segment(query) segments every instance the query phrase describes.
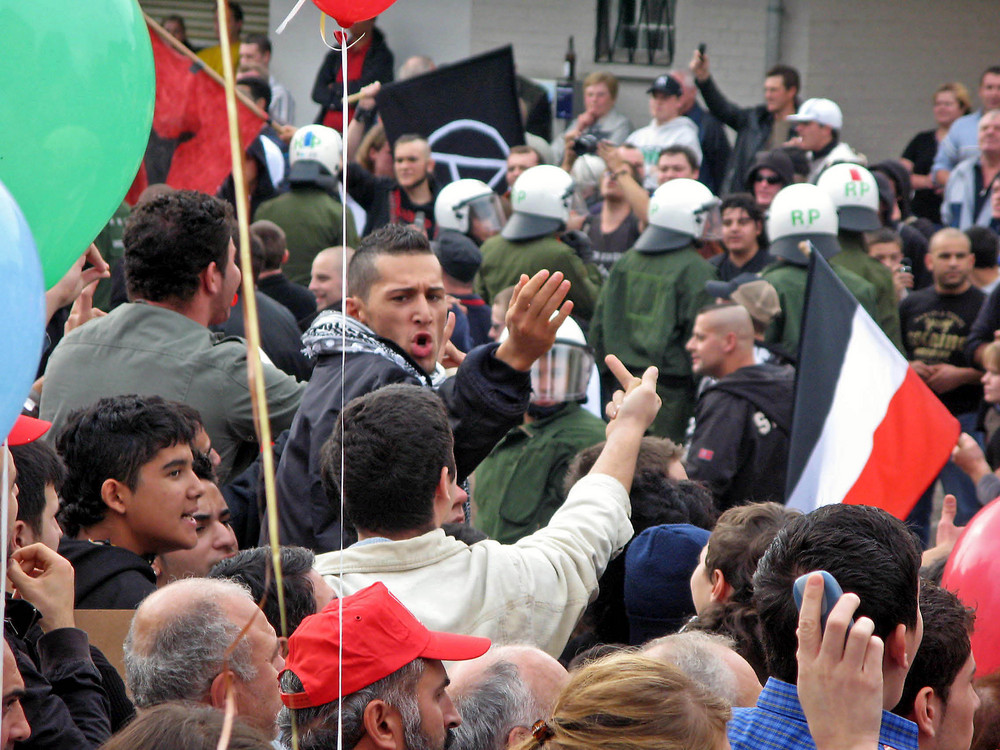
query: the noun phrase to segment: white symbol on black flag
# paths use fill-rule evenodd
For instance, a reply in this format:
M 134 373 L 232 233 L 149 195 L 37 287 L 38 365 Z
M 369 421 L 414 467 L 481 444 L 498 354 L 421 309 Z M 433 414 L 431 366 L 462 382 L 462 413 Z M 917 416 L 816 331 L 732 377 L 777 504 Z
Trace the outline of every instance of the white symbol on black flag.
M 512 50 L 509 46 L 439 68 L 424 75 L 383 86 L 377 98 L 378 106 L 390 143 L 403 134 L 416 133 L 428 139 L 436 165 L 435 177 L 440 185 L 461 178 L 478 178 L 500 191 L 506 188 L 503 178 L 506 168 L 506 159 L 510 146 L 524 144 L 524 135 L 516 93 Z

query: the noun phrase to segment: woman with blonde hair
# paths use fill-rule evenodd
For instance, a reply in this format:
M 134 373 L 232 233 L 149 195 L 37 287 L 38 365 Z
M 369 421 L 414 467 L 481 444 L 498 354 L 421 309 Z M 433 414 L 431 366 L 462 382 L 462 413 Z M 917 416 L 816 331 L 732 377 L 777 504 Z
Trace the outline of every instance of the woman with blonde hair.
M 622 652 L 588 663 L 573 673 L 556 702 L 551 718 L 541 719 L 534 725 L 532 734 L 516 750 L 724 750 L 729 748 L 725 727 L 732 713 L 726 702 L 695 683 L 673 666 L 633 652 Z

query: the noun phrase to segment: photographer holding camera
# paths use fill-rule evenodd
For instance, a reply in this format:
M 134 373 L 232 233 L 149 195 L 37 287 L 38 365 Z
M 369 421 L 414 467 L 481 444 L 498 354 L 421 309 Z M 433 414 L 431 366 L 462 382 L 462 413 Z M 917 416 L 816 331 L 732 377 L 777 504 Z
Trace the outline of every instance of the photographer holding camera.
M 556 161 L 568 170 L 576 156 L 586 154 L 596 154 L 597 143 L 604 139 L 619 146 L 634 128 L 628 118 L 614 109 L 618 91 L 618 79 L 613 75 L 603 71 L 596 71 L 589 74 L 583 81 L 584 111 L 580 113 L 572 125 L 563 135 L 553 141 L 552 146 Z M 564 163 L 567 155 L 570 159 L 568 166 Z

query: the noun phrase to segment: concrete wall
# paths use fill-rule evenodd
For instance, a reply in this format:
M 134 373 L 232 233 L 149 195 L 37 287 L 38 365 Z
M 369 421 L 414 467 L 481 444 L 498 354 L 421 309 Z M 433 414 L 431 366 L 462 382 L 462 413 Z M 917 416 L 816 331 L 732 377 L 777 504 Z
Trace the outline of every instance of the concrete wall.
M 804 34 L 808 41 L 803 70 L 805 94 L 812 96 L 826 96 L 839 102 L 845 116 L 844 139 L 874 160 L 897 157 L 915 132 L 934 127 L 930 101 L 934 90 L 942 83 L 961 80 L 975 96 L 981 69 L 1000 62 L 996 41 L 1000 33 L 1000 14 L 996 3 L 986 0 L 911 0 L 903 5 L 875 0 L 853 0 L 848 14 L 843 12 L 844 4 L 833 0 L 802 0 L 803 22 L 794 26 L 794 35 Z
M 874 160 L 898 155 L 914 132 L 933 127 L 929 97 L 939 84 L 958 79 L 975 91 L 981 69 L 1000 60 L 995 40 L 1000 37 L 1000 17 L 995 0 L 910 0 L 904 5 L 877 0 L 784 0 L 781 58 L 802 71 L 804 96 L 826 96 L 840 103 L 845 117 L 844 139 Z M 537 79 L 554 79 L 560 74 L 568 37 L 575 37 L 578 77 L 598 67 L 613 71 L 622 81 L 618 107 L 639 126 L 648 120 L 645 87 L 662 69 L 643 66 L 594 64 L 595 4 L 592 0 L 398 0 L 378 20 L 399 65 L 410 54 L 428 54 L 441 64 L 513 42 L 519 72 Z M 722 90 L 734 101 L 748 105 L 760 102 L 765 60 L 766 28 L 769 0 L 714 0 L 700 3 L 678 0 L 675 67 L 686 66 L 695 47 L 705 41 L 714 74 Z M 310 1 L 281 36 L 274 36 L 274 74 L 294 92 L 298 124 L 310 122 L 318 110 L 309 97 L 315 73 L 326 51 L 319 37 L 319 13 Z M 271 0 L 271 32 L 292 7 L 294 0 Z

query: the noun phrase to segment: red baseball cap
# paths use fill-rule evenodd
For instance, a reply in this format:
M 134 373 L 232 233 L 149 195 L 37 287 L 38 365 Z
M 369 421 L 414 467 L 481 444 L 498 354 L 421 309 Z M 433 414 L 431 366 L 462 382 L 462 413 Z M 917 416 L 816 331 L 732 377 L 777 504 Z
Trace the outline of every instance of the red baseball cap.
M 488 638 L 431 631 L 421 624 L 380 581 L 342 600 L 342 632 L 338 600 L 334 599 L 320 613 L 306 617 L 289 639 L 285 667 L 300 679 L 304 687 L 302 692 L 280 694 L 284 705 L 293 709 L 320 706 L 356 692 L 389 675 L 418 658 L 455 661 L 472 659 L 484 654 L 492 644 Z M 342 683 L 339 673 L 340 643 L 343 642 Z
M 51 426 L 51 422 L 27 416 L 21 415 L 17 419 L 10 431 L 7 438 L 9 445 L 21 445 L 33 442 L 45 434 Z

